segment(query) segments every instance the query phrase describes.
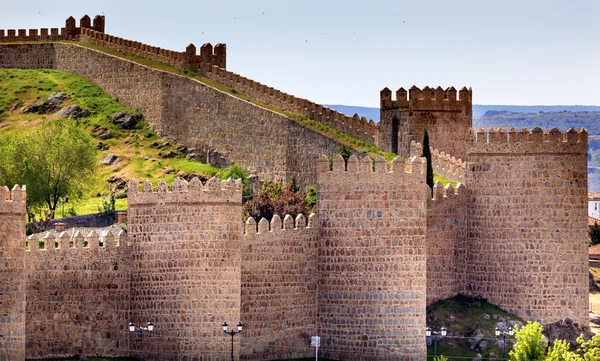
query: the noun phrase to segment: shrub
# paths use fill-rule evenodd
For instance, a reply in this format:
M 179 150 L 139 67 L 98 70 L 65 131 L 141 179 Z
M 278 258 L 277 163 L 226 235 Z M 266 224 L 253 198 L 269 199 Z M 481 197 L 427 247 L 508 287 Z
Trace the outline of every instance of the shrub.
M 246 196 L 251 195 L 248 187 L 249 183 L 249 177 L 248 172 L 244 170 L 239 164 L 234 164 L 220 171 L 217 176 L 219 180 L 225 180 L 230 178 L 234 180 L 241 179 L 243 184 L 243 195 Z
M 295 218 L 298 214 L 302 214 L 306 217 L 310 211 L 306 199 L 306 192 L 299 192 L 293 178 L 285 187 L 279 182 L 265 182 L 262 188 L 256 196 L 244 205 L 243 220 L 246 221 L 249 217 L 253 217 L 257 221 L 263 217 L 270 221 L 275 214 L 282 216 L 289 214 Z

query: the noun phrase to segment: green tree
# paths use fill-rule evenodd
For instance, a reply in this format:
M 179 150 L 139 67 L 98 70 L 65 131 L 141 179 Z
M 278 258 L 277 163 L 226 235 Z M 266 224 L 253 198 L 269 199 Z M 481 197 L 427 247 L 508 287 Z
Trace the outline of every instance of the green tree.
M 556 340 L 553 345 L 549 349 L 545 361 L 584 361 L 579 355 L 575 353 L 570 350 L 570 343 L 566 341 L 562 340 Z
M 594 225 L 590 225 L 589 228 L 590 246 L 597 245 L 595 244 L 600 244 L 600 225 L 596 222 L 594 222 Z
M 67 196 L 75 200 L 81 198 L 87 187 L 94 178 L 97 161 L 97 150 L 89 132 L 76 124 L 74 120 L 62 119 L 45 123 L 33 133 L 21 133 L 15 136 L 6 138 L 0 140 L 0 183 L 5 184 L 25 184 L 27 188 L 27 210 L 30 221 L 36 221 L 32 209 L 36 207 L 47 207 L 50 211 L 47 218 L 52 219 L 60 199 Z
M 434 182 L 434 176 L 432 164 L 432 158 L 429 143 L 429 137 L 427 131 L 425 129 L 423 140 L 423 147 L 421 157 L 425 157 L 427 162 L 426 180 L 426 184 L 433 190 Z
M 519 330 L 515 325 L 515 336 L 516 342 L 513 349 L 509 352 L 510 360 L 513 361 L 541 361 L 545 360 L 546 354 L 546 344 L 544 343 L 543 328 L 538 322 L 529 322 Z
M 592 339 L 586 342 L 584 339 L 583 335 L 581 335 L 577 338 L 577 342 L 578 342 L 580 346 L 578 350 L 583 356 L 584 361 L 595 361 L 600 360 L 600 334 L 595 334 Z
M 233 164 L 220 171 L 217 176 L 219 180 L 225 180 L 230 178 L 234 180 L 241 179 L 243 184 L 243 195 L 248 197 L 251 193 L 249 189 L 249 177 L 248 172 L 243 169 L 239 164 Z

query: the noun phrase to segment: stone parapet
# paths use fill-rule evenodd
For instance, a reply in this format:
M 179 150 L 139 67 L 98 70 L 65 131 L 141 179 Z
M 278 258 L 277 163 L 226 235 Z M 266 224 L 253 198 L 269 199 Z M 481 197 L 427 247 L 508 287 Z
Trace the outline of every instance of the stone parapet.
M 305 99 L 299 98 L 224 69 L 223 67 L 215 66 L 202 66 L 201 69 L 203 75 L 210 79 L 226 86 L 232 88 L 264 103 L 292 113 L 299 114 L 343 132 L 361 140 L 374 144 L 377 132 L 377 127 L 373 120 L 368 120 L 364 117 L 360 117 L 356 114 L 349 116 Z
M 166 182 L 161 180 L 155 188 L 150 181 L 146 180 L 143 184 L 141 192 L 137 181 L 133 179 L 129 181 L 128 196 L 128 205 L 149 205 L 180 204 L 184 203 L 189 204 L 208 203 L 236 203 L 241 202 L 241 197 L 242 183 L 240 179 L 236 180 L 225 180 L 221 181 L 216 177 L 212 177 L 203 184 L 196 176 L 189 182 L 176 177 L 169 192 Z
M 380 93 L 380 109 L 407 109 L 411 111 L 452 111 L 466 113 L 471 112 L 472 104 L 472 90 L 464 87 L 458 92 L 458 100 L 457 97 L 457 92 L 454 87 L 450 87 L 445 90 L 438 86 L 434 89 L 427 86 L 421 90 L 421 89 L 413 85 L 408 92 L 403 88 L 396 90 L 396 98 L 392 100 L 392 91 L 386 87 Z
M 173 66 L 179 68 L 187 70 L 197 70 L 201 68 L 203 64 L 210 66 L 217 66 L 225 68 L 226 64 L 226 45 L 218 43 L 214 48 L 210 43 L 204 44 L 200 49 L 200 55 L 196 54 L 196 48 L 193 44 L 189 44 L 184 52 L 178 52 L 149 45 L 143 43 L 122 38 L 100 32 L 90 29 L 83 28 L 77 40 L 105 47 Z
M 579 154 L 587 152 L 587 144 L 588 134 L 584 127 L 577 131 L 571 128 L 564 133 L 556 128 L 550 130 L 544 131 L 540 127 L 536 127 L 531 131 L 526 128 L 519 131 L 513 128 L 508 131 L 502 128 L 494 129 L 487 132 L 483 129 L 471 129 L 468 134 L 467 143 L 467 154 L 473 155 L 478 153 L 487 154 L 497 153 L 500 154 L 506 154 L 510 153 L 523 155 L 539 153 L 570 153 Z
M 10 29 L 6 30 L 0 29 L 0 42 L 19 42 L 42 41 L 56 41 L 73 40 L 81 33 L 86 30 L 93 30 L 99 33 L 104 33 L 105 21 L 105 17 L 98 15 L 93 19 L 93 26 L 90 17 L 85 14 L 80 21 L 80 26 L 76 27 L 76 22 L 73 17 L 69 17 L 66 21 L 65 27 L 61 28 L 22 29 Z
M 432 159 L 432 166 L 435 174 L 443 177 L 451 181 L 459 183 L 464 183 L 465 165 L 463 161 L 443 152 L 430 148 Z M 411 141 L 410 152 L 411 156 L 421 157 L 422 152 L 422 144 L 414 141 Z

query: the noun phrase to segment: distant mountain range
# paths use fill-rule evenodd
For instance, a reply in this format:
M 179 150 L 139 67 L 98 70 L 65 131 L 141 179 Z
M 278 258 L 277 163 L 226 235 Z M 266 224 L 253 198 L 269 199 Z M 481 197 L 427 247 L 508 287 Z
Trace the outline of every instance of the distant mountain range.
M 600 106 L 585 106 L 575 105 L 565 106 L 561 105 L 551 106 L 536 106 L 500 105 L 473 105 L 473 113 L 474 117 L 482 116 L 489 111 L 503 111 L 515 113 L 528 113 L 551 112 L 561 112 L 565 111 L 570 112 L 600 112 Z M 379 108 L 341 105 L 324 105 L 330 108 L 334 109 L 347 115 L 352 115 L 356 113 L 369 119 L 373 119 L 375 122 L 379 122 Z

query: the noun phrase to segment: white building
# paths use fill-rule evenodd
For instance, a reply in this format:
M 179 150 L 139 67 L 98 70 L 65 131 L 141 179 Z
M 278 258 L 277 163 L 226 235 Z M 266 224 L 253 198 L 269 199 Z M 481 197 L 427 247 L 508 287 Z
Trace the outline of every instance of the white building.
M 600 220 L 600 198 L 588 198 L 588 216 Z

